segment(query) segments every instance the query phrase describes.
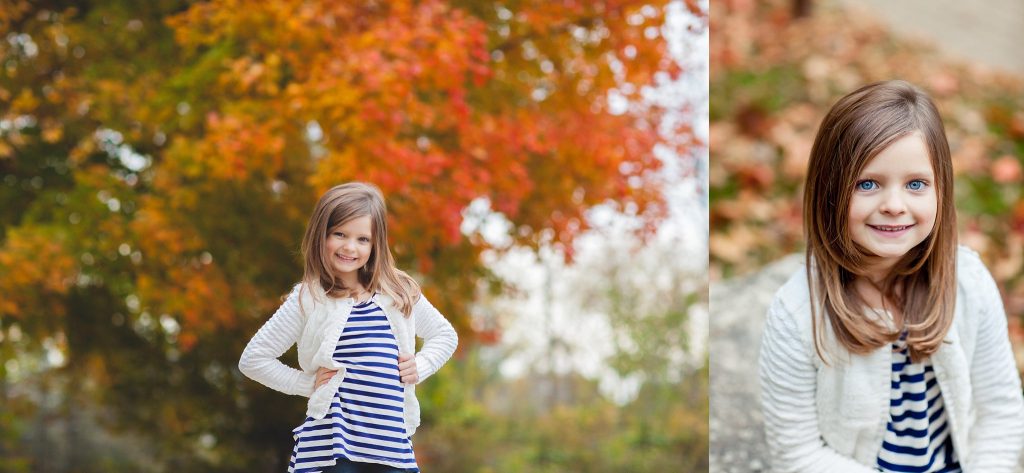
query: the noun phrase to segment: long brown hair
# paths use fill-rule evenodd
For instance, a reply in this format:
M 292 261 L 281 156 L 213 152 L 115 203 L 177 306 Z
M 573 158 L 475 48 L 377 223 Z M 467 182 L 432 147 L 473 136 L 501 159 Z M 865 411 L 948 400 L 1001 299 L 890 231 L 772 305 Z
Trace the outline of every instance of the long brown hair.
M 333 187 L 324 194 L 315 206 L 306 229 L 302 244 L 304 267 L 303 283 L 305 288 L 320 287 L 329 297 L 348 297 L 354 295 L 355 288 L 345 287 L 340 279 L 335 276 L 325 242 L 331 231 L 355 218 L 368 216 L 372 223 L 372 250 L 367 263 L 357 271 L 358 282 L 369 292 L 380 292 L 390 297 L 398 309 L 407 317 L 411 314 L 412 307 L 420 295 L 420 287 L 410 276 L 395 267 L 393 256 L 388 246 L 386 205 L 381 191 L 371 184 L 352 182 Z
M 840 99 L 830 110 L 820 126 L 811 151 L 804 195 L 803 213 L 807 245 L 807 276 L 811 292 L 812 326 L 815 347 L 819 357 L 827 363 L 822 350 L 827 322 L 839 343 L 852 353 L 864 354 L 894 341 L 904 329 L 911 359 L 917 362 L 936 352 L 952 324 L 956 292 L 955 265 L 957 240 L 955 210 L 953 206 L 953 172 L 949 148 L 941 118 L 931 98 L 923 91 L 907 82 L 896 80 L 869 84 Z M 868 254 L 851 239 L 848 219 L 851 199 L 856 180 L 866 165 L 890 144 L 911 133 L 919 133 L 928 149 L 935 178 L 937 201 L 936 217 L 931 234 L 898 261 L 879 285 L 883 301 L 891 301 L 901 315 L 892 327 L 866 316 L 867 305 L 851 283 L 865 273 Z

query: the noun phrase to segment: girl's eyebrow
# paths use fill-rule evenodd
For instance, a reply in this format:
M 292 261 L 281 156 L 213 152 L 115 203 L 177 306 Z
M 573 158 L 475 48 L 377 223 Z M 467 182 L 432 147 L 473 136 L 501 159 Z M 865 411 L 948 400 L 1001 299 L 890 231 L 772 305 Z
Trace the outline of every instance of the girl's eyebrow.
M 919 172 L 915 171 L 899 176 L 900 178 L 909 179 L 915 179 L 934 180 L 934 173 L 930 171 L 926 172 Z M 873 172 L 863 172 L 855 178 L 858 180 L 870 179 L 881 180 L 888 177 L 889 174 Z

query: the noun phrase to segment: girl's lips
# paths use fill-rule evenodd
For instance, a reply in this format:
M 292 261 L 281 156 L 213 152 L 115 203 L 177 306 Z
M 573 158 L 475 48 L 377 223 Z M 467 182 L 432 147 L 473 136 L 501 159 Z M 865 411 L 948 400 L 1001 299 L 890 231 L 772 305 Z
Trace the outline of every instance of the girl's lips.
M 868 224 L 868 226 L 874 230 L 878 234 L 884 237 L 896 237 L 901 236 L 914 226 L 914 224 L 900 225 L 874 225 Z
M 356 261 L 356 258 L 355 257 L 351 257 L 351 258 L 339 255 L 336 255 L 338 258 L 342 260 L 347 262 L 351 262 Z

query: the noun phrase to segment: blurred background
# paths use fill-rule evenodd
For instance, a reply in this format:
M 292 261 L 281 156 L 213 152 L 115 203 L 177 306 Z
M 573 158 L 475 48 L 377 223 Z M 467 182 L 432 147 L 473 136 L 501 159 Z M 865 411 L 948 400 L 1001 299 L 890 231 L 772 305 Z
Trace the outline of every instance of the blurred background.
M 381 187 L 389 203 L 392 251 L 461 334 L 455 358 L 418 389 L 424 422 L 414 439 L 419 465 L 427 472 L 707 471 L 708 4 L 698 1 L 329 2 L 312 0 L 96 2 L 6 0 L 0 4 L 0 386 L 0 472 L 284 471 L 292 445 L 290 430 L 303 420 L 306 399 L 280 394 L 243 377 L 235 368 L 242 348 L 302 274 L 298 243 L 317 196 L 336 183 L 364 179 Z M 294 349 L 282 358 L 295 366 Z
M 711 110 L 710 207 L 711 348 L 712 356 L 711 471 L 766 471 L 759 408 L 756 365 L 762 320 L 773 293 L 800 264 L 803 247 L 801 206 L 803 181 L 810 149 L 820 120 L 837 99 L 868 82 L 900 78 L 919 85 L 935 99 L 945 122 L 956 175 L 956 198 L 960 242 L 978 251 L 1001 288 L 1019 366 L 1024 367 L 1024 336 L 1020 327 L 1024 310 L 1024 172 L 1024 57 L 1018 52 L 1024 30 L 1024 3 L 1000 0 L 984 6 L 960 2 L 809 0 L 723 0 L 711 2 L 710 93 Z

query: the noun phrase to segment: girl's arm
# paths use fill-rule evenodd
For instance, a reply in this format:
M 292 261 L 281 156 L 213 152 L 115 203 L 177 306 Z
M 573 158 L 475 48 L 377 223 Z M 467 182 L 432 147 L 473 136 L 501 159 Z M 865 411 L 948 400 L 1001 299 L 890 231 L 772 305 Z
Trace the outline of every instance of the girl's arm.
M 302 332 L 304 321 L 299 305 L 299 289 L 301 285 L 297 285 L 270 319 L 261 327 L 243 350 L 238 366 L 241 372 L 250 378 L 268 387 L 284 393 L 309 397 L 313 393 L 316 376 L 285 365 L 278 358 L 298 340 Z
M 453 355 L 458 343 L 458 335 L 452 326 L 436 308 L 435 309 L 422 293 L 413 308 L 415 320 L 415 326 L 416 336 L 423 338 L 424 342 L 421 349 L 415 356 L 418 378 L 417 384 L 436 372 Z
M 1007 320 L 996 284 L 981 262 L 977 259 L 977 267 L 969 281 L 976 283 L 981 308 L 978 314 L 979 319 L 970 375 L 976 418 L 969 440 L 970 452 L 965 471 L 994 472 L 1015 472 L 1024 441 L 1024 405 L 1022 401 L 1021 385 L 1007 331 Z
M 868 473 L 874 470 L 838 453 L 823 442 L 819 429 L 815 402 L 816 382 L 816 371 L 811 358 L 816 355 L 813 349 L 808 350 L 799 336 L 795 322 L 777 299 L 769 309 L 762 339 L 760 358 L 760 372 L 762 403 L 770 461 L 774 472 L 810 473 Z

